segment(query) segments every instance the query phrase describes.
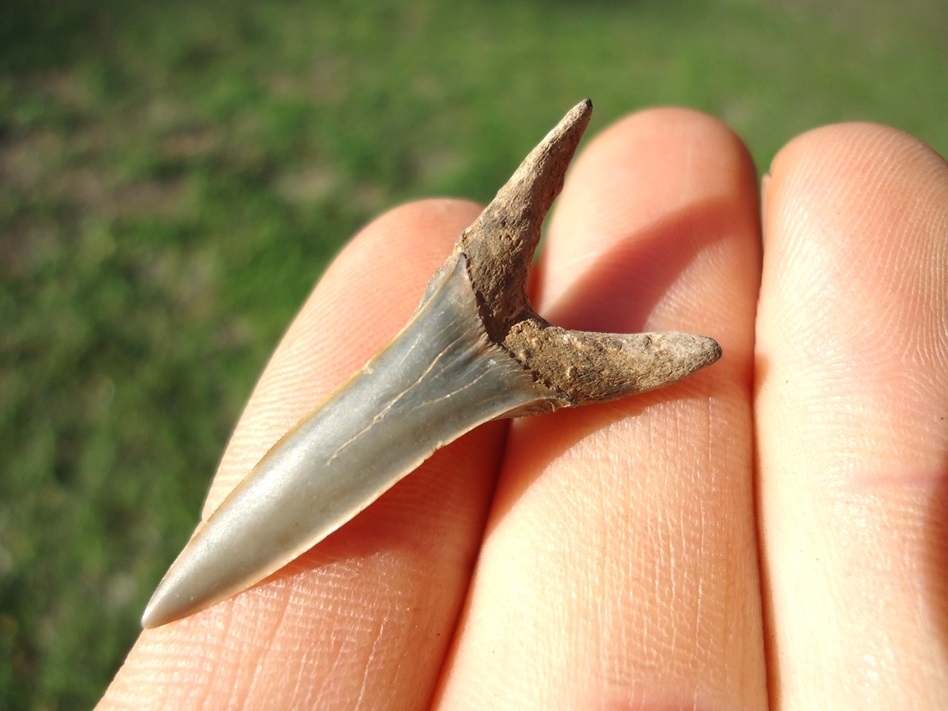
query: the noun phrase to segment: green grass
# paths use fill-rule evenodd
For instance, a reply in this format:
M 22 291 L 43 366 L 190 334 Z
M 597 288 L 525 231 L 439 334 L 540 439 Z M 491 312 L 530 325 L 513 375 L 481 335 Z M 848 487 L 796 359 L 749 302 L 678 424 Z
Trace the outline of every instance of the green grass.
M 0 15 L 0 661 L 0 709 L 80 709 L 94 704 L 139 632 L 137 619 L 153 586 L 189 535 L 220 452 L 258 373 L 290 318 L 334 252 L 364 221 L 397 202 L 421 196 L 453 194 L 487 200 L 525 153 L 575 100 L 591 95 L 597 105 L 593 131 L 632 109 L 654 104 L 684 104 L 721 116 L 745 137 L 761 169 L 792 135 L 826 122 L 858 119 L 892 123 L 948 153 L 947 13 L 941 1 L 817 3 L 707 2 L 509 2 L 455 3 L 414 0 L 226 3 L 12 0 Z

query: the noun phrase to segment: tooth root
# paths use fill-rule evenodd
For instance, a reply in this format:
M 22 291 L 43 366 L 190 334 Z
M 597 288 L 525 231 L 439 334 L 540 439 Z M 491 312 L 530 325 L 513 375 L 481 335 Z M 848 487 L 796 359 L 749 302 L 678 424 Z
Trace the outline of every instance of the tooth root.
M 677 332 L 623 334 L 596 333 L 561 329 L 534 317 L 515 324 L 504 339 L 504 346 L 544 384 L 567 397 L 574 406 L 603 402 L 654 389 L 673 383 L 714 362 L 721 356 L 720 346 L 712 338 Z
M 587 99 L 574 106 L 526 157 L 511 177 L 473 223 L 459 237 L 455 250 L 468 256 L 471 278 L 488 335 L 499 344 L 511 324 L 532 313 L 526 293 L 527 275 L 541 237 L 543 221 L 554 200 L 562 188 L 568 167 L 591 118 L 593 104 Z

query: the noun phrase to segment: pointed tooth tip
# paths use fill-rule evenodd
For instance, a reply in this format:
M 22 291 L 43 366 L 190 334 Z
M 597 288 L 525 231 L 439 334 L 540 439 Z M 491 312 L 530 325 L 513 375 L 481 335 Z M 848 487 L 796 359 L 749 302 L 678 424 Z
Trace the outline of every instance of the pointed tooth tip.
M 151 629 L 162 626 L 168 623 L 181 618 L 184 614 L 178 614 L 173 605 L 169 608 L 169 599 L 163 592 L 163 586 L 159 585 L 158 589 L 154 593 L 147 604 L 141 618 L 141 625 L 143 629 Z
M 581 101 L 571 108 L 561 120 L 560 124 L 567 132 L 571 129 L 575 130 L 576 124 L 581 124 L 580 130 L 581 134 L 590 120 L 593 108 L 592 100 L 586 98 Z
M 164 598 L 157 599 L 153 597 L 146 606 L 140 621 L 143 629 L 153 629 L 188 617 L 200 611 L 210 605 L 182 605 L 181 601 Z
M 165 624 L 162 616 L 158 615 L 151 602 L 149 602 L 142 615 L 140 622 L 143 629 L 152 629 Z
M 207 607 L 214 603 L 216 599 L 201 599 L 200 594 L 195 592 L 193 583 L 189 587 L 187 578 L 183 582 L 180 568 L 176 563 L 166 574 L 150 598 L 142 614 L 141 623 L 143 629 L 152 629 L 186 617 Z M 193 577 L 190 582 L 194 582 Z
M 142 629 L 146 630 L 153 629 L 160 626 L 164 623 L 158 619 L 156 619 L 154 613 L 146 607 L 146 609 L 142 616 L 140 621 Z

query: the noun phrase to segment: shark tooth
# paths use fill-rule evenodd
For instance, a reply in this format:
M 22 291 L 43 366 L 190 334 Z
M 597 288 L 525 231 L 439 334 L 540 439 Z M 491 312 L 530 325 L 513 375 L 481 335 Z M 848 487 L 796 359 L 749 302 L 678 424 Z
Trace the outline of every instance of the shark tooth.
M 480 425 L 496 418 L 538 414 L 566 407 L 611 400 L 672 383 L 718 360 L 722 351 L 714 339 L 683 333 L 604 334 L 567 330 L 549 324 L 534 312 L 527 297 L 526 280 L 545 216 L 562 187 L 566 170 L 589 121 L 593 105 L 587 100 L 574 107 L 528 156 L 474 223 L 462 233 L 446 263 L 435 272 L 415 313 L 397 336 L 328 399 L 279 440 L 192 537 L 160 583 L 143 613 L 142 626 L 151 628 L 185 617 L 245 590 L 281 568 L 353 518 L 438 449 Z

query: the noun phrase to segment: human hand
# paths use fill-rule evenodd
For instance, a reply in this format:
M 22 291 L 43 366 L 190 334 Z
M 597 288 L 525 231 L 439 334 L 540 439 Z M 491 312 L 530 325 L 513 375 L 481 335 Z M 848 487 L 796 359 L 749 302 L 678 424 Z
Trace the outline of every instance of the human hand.
M 669 388 L 616 402 L 508 423 L 493 422 L 440 451 L 365 512 L 264 584 L 192 617 L 142 634 L 100 708 L 427 708 L 654 708 L 943 708 L 948 706 L 948 547 L 948 168 L 919 142 L 882 126 L 850 125 L 820 129 L 794 140 L 777 156 L 765 184 L 762 229 L 753 164 L 737 138 L 718 122 L 694 112 L 664 109 L 639 113 L 607 129 L 578 156 L 551 221 L 532 299 L 538 311 L 560 326 L 602 331 L 681 330 L 714 336 L 725 350 L 721 362 Z M 330 267 L 275 353 L 234 433 L 204 508 L 209 513 L 282 434 L 380 348 L 408 318 L 432 273 L 480 208 L 443 199 L 400 207 L 368 226 Z

